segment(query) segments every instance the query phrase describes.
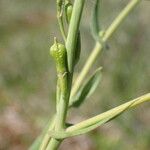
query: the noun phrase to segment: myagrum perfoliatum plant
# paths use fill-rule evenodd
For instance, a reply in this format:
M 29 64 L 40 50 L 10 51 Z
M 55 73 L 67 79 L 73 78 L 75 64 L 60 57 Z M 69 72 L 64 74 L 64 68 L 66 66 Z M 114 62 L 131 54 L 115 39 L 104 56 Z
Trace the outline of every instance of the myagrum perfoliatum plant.
M 142 103 L 150 100 L 150 93 L 148 93 L 119 106 L 98 115 L 86 120 L 73 125 L 66 122 L 66 117 L 68 112 L 71 107 L 75 107 L 77 108 L 94 92 L 101 80 L 102 73 L 101 71 L 102 67 L 99 67 L 91 76 L 88 80 L 84 82 L 84 79 L 86 79 L 90 69 L 100 54 L 107 46 L 107 42 L 120 25 L 124 20 L 130 13 L 142 0 L 131 0 L 114 20 L 106 30 L 101 30 L 99 23 L 98 25 L 99 20 L 98 13 L 101 2 L 100 0 L 93 0 L 95 3 L 92 14 L 91 29 L 93 38 L 94 38 L 96 43 L 83 68 L 77 78 L 73 85 L 73 82 L 72 84 L 75 67 L 78 62 L 80 57 L 81 45 L 80 30 L 79 28 L 83 11 L 84 6 L 87 0 L 74 0 L 74 2 L 70 0 L 56 0 L 57 12 L 57 17 L 62 37 L 64 42 L 60 43 L 56 37 L 54 37 L 54 42 L 50 49 L 50 54 L 54 61 L 56 66 L 57 77 L 56 96 L 56 113 L 42 133 L 35 141 L 29 150 L 57 150 L 64 139 L 74 136 L 85 134 L 102 125 L 112 120 L 126 111 Z

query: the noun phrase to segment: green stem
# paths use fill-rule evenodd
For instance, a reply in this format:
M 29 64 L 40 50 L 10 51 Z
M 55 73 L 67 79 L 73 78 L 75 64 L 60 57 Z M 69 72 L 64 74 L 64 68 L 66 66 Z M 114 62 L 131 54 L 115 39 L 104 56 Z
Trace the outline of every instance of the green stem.
M 50 118 L 50 120 L 47 124 L 45 128 L 44 128 L 42 132 L 39 136 L 30 147 L 29 150 L 33 150 L 42 149 L 39 147 L 42 147 L 47 144 L 44 143 L 47 141 L 46 139 L 48 138 L 48 142 L 50 140 L 49 136 L 47 134 L 47 132 L 52 130 L 54 127 L 54 123 L 55 115 L 52 120 Z
M 57 16 L 58 22 L 62 36 L 65 42 L 66 40 L 66 35 L 63 21 L 63 1 L 62 0 L 58 0 L 56 1 L 57 9 Z
M 65 122 L 67 111 L 69 97 L 68 94 L 68 82 L 67 73 L 66 71 L 63 75 L 62 73 L 62 77 L 59 77 L 63 79 L 60 79 L 60 87 L 62 83 L 62 90 L 61 88 L 60 92 L 61 90 L 60 97 L 58 104 L 57 111 L 56 122 L 55 129 L 57 130 L 61 130 L 65 128 Z
M 101 43 L 97 42 L 94 48 L 86 62 L 81 72 L 75 82 L 71 92 L 71 97 L 73 97 L 76 93 L 80 87 L 89 71 L 91 67 L 95 62 L 99 56 L 99 55 L 101 52 L 103 48 L 104 47 L 102 46 L 106 44 L 99 44 Z M 126 18 L 129 14 L 136 6 L 141 0 L 131 0 L 127 5 L 116 18 L 108 28 L 105 33 L 102 39 L 102 41 L 103 43 L 107 42 L 107 41 L 114 33 Z
M 62 73 L 64 74 L 58 74 L 59 77 L 58 78 L 60 86 L 60 98 L 58 104 L 57 102 L 58 107 L 57 105 L 57 111 L 55 125 L 55 131 L 63 131 L 65 128 L 65 123 L 68 107 L 69 96 L 68 93 L 69 93 L 68 88 L 68 81 L 67 72 Z M 61 142 L 62 141 L 57 140 L 53 138 L 50 141 L 50 142 L 47 147 L 46 150 L 56 150 L 59 146 Z M 47 140 L 48 142 L 48 139 Z
M 79 27 L 80 19 L 81 21 L 81 16 L 85 0 L 75 0 L 75 1 L 72 14 L 71 20 L 70 22 L 68 34 L 66 43 L 67 53 L 68 64 L 69 78 L 69 85 L 67 82 L 68 88 L 68 89 L 65 94 L 68 94 L 68 98 L 66 99 L 69 99 L 69 95 L 71 87 L 72 81 L 73 70 L 74 66 L 73 67 L 74 60 L 75 48 L 77 40 L 77 38 Z M 64 128 L 65 121 L 68 107 L 68 101 L 66 102 L 64 102 L 64 95 L 61 94 L 60 99 L 60 101 L 57 108 L 57 113 L 55 125 L 55 130 L 60 131 L 58 130 L 63 130 Z M 51 140 L 47 148 L 47 150 L 56 150 L 59 146 L 61 142 L 55 139 L 51 139 Z
M 68 35 L 66 43 L 68 59 L 68 64 L 69 72 L 72 73 L 73 71 L 74 54 L 77 37 L 77 34 L 79 29 L 79 25 L 83 8 L 85 0 L 76 0 L 74 6 L 70 24 L 69 29 Z M 93 50 L 84 66 L 75 83 L 71 92 L 71 96 L 75 95 L 78 90 L 84 79 L 88 73 L 91 67 L 94 63 L 95 62 L 98 55 L 102 50 L 103 49 L 103 45 L 97 42 Z M 104 43 L 109 39 L 124 20 L 135 7 L 141 0 L 132 0 L 129 3 L 123 10 L 119 15 L 113 22 L 106 31 L 102 39 L 102 40 Z M 61 141 L 58 141 L 54 139 L 52 139 L 49 144 L 47 148 L 47 150 L 53 150 L 57 149 Z M 70 130 L 72 129 L 67 129 Z M 64 110 L 63 108 L 62 110 Z
M 67 52 L 68 65 L 68 69 L 71 74 L 73 73 L 74 66 L 75 50 L 77 39 L 79 28 L 79 26 L 80 22 L 83 9 L 83 8 L 85 1 L 86 0 L 75 0 L 73 8 L 72 16 L 70 22 L 68 33 L 66 44 Z
M 48 128 L 48 130 L 47 128 L 44 136 L 42 140 L 42 142 L 40 146 L 40 150 L 45 150 L 50 140 L 49 135 L 48 136 L 47 132 L 53 130 L 55 125 L 55 116 L 54 116 L 52 121 Z
M 55 138 L 52 138 L 49 143 L 46 149 L 47 150 L 57 150 L 59 147 L 62 141 L 54 139 Z

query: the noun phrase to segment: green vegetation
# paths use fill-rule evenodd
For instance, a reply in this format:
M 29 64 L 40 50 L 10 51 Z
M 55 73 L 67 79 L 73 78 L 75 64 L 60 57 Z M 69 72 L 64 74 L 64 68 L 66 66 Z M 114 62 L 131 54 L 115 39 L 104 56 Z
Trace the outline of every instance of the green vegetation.
M 49 49 L 47 45 L 49 33 L 47 33 L 49 26 L 49 13 L 46 1 L 41 5 L 40 1 L 37 1 L 36 6 L 39 4 L 40 8 L 41 23 L 37 21 L 35 16 L 28 18 L 30 29 L 33 21 L 33 28 L 31 31 L 30 40 L 22 27 L 26 24 L 23 18 L 21 29 L 17 28 L 21 25 L 21 21 L 14 25 L 16 29 L 12 28 L 12 33 L 18 31 L 19 33 L 12 34 L 12 38 L 8 40 L 11 33 L 7 26 L 1 25 L 1 56 L 1 68 L 2 72 L 1 77 L 2 88 L 0 95 L 2 99 L 2 115 L 7 107 L 15 104 L 23 104 L 22 111 L 19 115 L 21 117 L 31 114 L 29 118 L 33 122 L 34 126 L 47 126 L 43 132 L 33 144 L 30 149 L 52 150 L 58 148 L 64 139 L 87 133 L 95 129 L 101 125 L 115 118 L 127 110 L 143 102 L 150 100 L 150 95 L 149 93 L 125 103 L 106 112 L 81 122 L 71 124 L 66 121 L 67 114 L 71 107 L 75 107 L 79 110 L 73 114 L 71 118 L 78 115 L 79 111 L 83 113 L 83 116 L 86 116 L 87 108 L 91 108 L 92 103 L 94 111 L 91 110 L 94 114 L 112 107 L 112 106 L 121 104 L 121 101 L 113 101 L 113 99 L 128 99 L 137 95 L 148 92 L 149 87 L 148 78 L 148 55 L 146 43 L 140 44 L 141 39 L 136 38 L 148 36 L 142 34 L 137 25 L 138 21 L 136 17 L 138 12 L 134 12 L 127 22 L 124 28 L 125 32 L 120 30 L 119 26 L 141 0 L 131 0 L 127 6 L 120 13 L 117 9 L 115 15 L 112 13 L 113 17 L 118 13 L 119 14 L 109 26 L 105 23 L 105 19 L 108 15 L 105 9 L 111 9 L 114 5 L 110 2 L 100 2 L 100 8 L 98 0 L 95 3 L 82 0 L 75 0 L 73 4 L 68 0 L 64 4 L 62 0 L 57 0 L 57 17 L 63 41 L 55 38 L 54 43 L 50 50 L 56 66 L 57 82 L 56 93 L 54 84 L 55 75 L 53 66 L 49 62 L 49 55 L 42 49 Z M 126 132 L 129 138 L 133 134 L 133 147 L 130 147 L 121 140 L 114 141 L 104 134 L 99 135 L 97 131 L 90 133 L 95 149 L 118 149 L 123 146 L 127 149 L 140 149 L 147 150 L 149 146 L 147 141 L 148 137 L 146 127 L 144 130 L 143 136 L 139 137 L 134 130 L 132 126 L 137 126 L 135 119 L 141 120 L 135 112 L 127 115 L 128 121 L 124 120 L 120 117 L 117 121 L 121 129 L 120 132 Z M 91 26 L 92 30 L 92 34 L 96 43 L 94 48 L 88 58 L 82 70 L 77 76 L 75 71 L 82 66 L 83 62 L 87 56 L 86 49 L 93 44 L 83 37 L 88 33 L 83 34 L 87 28 L 83 22 L 80 28 L 81 16 L 86 14 L 82 14 L 87 7 L 91 7 L 91 4 L 94 5 L 93 17 Z M 18 7 L 14 6 L 15 2 L 10 5 L 17 9 L 13 16 L 21 15 L 27 14 L 18 6 L 28 5 L 30 6 L 29 11 L 36 9 L 28 1 L 25 3 L 17 3 Z M 56 113 L 52 120 L 46 125 L 40 124 L 52 116 L 48 113 L 55 111 L 52 106 L 54 102 L 52 99 L 56 99 Z M 50 102 L 47 103 L 43 101 L 49 96 L 43 96 L 49 93 L 48 85 L 52 85 L 51 88 Z M 118 39 L 108 43 L 108 41 L 118 28 L 119 32 L 116 34 Z M 96 60 L 100 61 L 99 57 L 102 52 L 105 56 L 101 57 L 101 64 L 103 64 L 103 69 L 99 66 L 99 62 L 93 66 Z M 28 143 L 27 139 L 33 138 L 27 134 L 22 141 Z M 7 1 L 2 1 L 1 8 L 6 7 Z M 10 148 L 8 143 L 1 148 L 3 149 Z M 12 105 L 10 98 L 16 99 Z M 138 139 L 140 144 L 138 145 L 134 144 Z M 78 107 L 86 101 L 87 102 L 80 108 Z M 87 47 L 84 42 L 91 43 Z M 34 100 L 33 94 L 39 100 Z M 142 33 L 147 31 L 145 26 Z M 51 2 L 51 9 L 55 5 Z M 51 28 L 56 27 L 51 23 Z M 54 33 L 57 37 L 58 30 Z M 11 51 L 6 50 L 6 45 Z M 110 126 L 110 130 L 116 130 Z M 102 85 L 98 88 L 100 81 Z M 42 12 L 46 12 L 42 17 Z M 86 23 L 88 18 L 84 18 Z M 46 73 L 50 69 L 50 74 Z M 135 20 L 131 21 L 132 16 Z M 106 30 L 102 29 L 105 25 Z M 103 10 L 103 4 L 106 8 Z M 44 36 L 41 42 L 41 36 Z M 90 78 L 87 75 L 92 74 Z M 87 101 L 88 99 L 92 99 L 92 101 Z M 16 38 L 12 39 L 15 34 Z M 101 79 L 102 73 L 104 78 Z M 84 6 L 86 3 L 90 5 Z M 7 35 L 4 31 L 8 31 Z M 144 122 L 143 128 L 146 126 Z M 95 89 L 98 92 L 94 93 Z M 17 39 L 18 36 L 21 40 Z M 13 41 L 11 45 L 11 40 Z M 59 44 L 60 42 L 64 44 Z

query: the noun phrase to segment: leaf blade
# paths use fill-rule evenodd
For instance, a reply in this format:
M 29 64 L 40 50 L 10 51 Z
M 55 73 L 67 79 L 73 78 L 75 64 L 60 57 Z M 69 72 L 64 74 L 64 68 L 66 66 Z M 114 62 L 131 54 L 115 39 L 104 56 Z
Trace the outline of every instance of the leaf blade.
M 79 107 L 85 100 L 87 98 L 92 95 L 97 87 L 101 80 L 101 75 L 102 77 L 101 71 L 102 67 L 101 67 L 97 69 L 94 73 L 85 84 L 78 92 L 74 97 L 70 103 L 70 106 L 77 107 Z
M 106 123 L 106 120 L 104 119 L 108 119 L 111 120 L 115 117 L 116 117 L 123 112 L 140 104 L 147 101 L 150 101 L 150 93 L 148 93 L 142 96 L 132 100 L 121 105 L 114 108 L 103 113 L 91 118 L 81 122 L 73 126 L 68 128 L 67 130 L 68 132 L 75 131 L 87 128 L 91 126 L 96 124 L 102 120 L 105 120 Z
M 101 42 L 99 35 L 100 28 L 98 19 L 99 17 L 99 8 L 100 0 L 96 0 L 95 4 L 94 5 L 92 14 L 91 27 L 91 32 L 93 37 L 96 41 Z
M 78 136 L 89 132 L 106 123 L 110 121 L 120 115 L 125 111 L 128 109 L 131 104 L 129 104 L 120 109 L 116 111 L 117 112 L 107 117 L 105 117 L 102 119 L 98 121 L 96 122 L 98 123 L 90 124 L 92 125 L 86 127 L 82 129 L 72 131 L 64 132 L 66 131 L 60 132 L 51 131 L 49 132 L 50 136 L 54 137 L 52 138 L 60 139 L 64 139 L 69 137 Z

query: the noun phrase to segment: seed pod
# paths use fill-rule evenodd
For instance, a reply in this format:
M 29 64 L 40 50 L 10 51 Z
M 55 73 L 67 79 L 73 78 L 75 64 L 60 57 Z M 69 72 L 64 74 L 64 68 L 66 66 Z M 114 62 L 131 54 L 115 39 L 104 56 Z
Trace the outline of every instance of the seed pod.
M 68 0 L 66 0 L 65 5 L 65 14 L 67 23 L 69 24 L 71 19 L 72 14 L 73 6 Z
M 64 45 L 57 42 L 56 38 L 54 40 L 54 44 L 51 46 L 50 50 L 50 54 L 54 59 L 56 64 L 56 68 L 58 73 L 62 73 L 66 72 L 66 55 L 67 57 L 66 53 L 66 49 Z

